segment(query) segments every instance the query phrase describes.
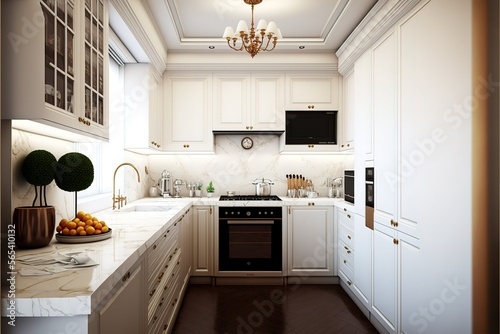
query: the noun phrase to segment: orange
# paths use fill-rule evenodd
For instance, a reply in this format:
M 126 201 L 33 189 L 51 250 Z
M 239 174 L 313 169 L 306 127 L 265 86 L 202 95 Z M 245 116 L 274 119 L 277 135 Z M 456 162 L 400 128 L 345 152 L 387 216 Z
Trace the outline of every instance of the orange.
M 65 235 L 69 235 L 69 229 L 66 227 L 64 227 L 62 231 L 62 234 Z
M 74 218 L 72 221 L 78 224 L 81 220 L 78 218 Z
M 86 225 L 86 223 L 82 221 L 81 221 L 77 223 L 77 226 L 80 226 L 85 227 Z
M 76 236 L 77 234 L 77 233 L 76 229 L 73 229 L 69 230 L 69 235 L 72 236 Z
M 102 233 L 101 230 L 97 229 L 94 231 L 94 235 L 97 235 Z
M 109 230 L 108 226 L 104 226 L 101 228 L 101 232 L 104 233 L 108 232 Z
M 102 225 L 102 224 L 98 222 L 98 223 L 95 224 L 94 227 L 96 230 L 101 230 L 103 226 Z
M 106 226 L 106 223 L 104 221 L 100 221 L 100 222 L 102 226 Z
M 70 230 L 72 229 L 76 229 L 77 225 L 75 222 L 71 221 L 72 222 L 68 222 L 67 226 Z
M 87 234 L 87 235 L 91 235 L 94 234 L 95 230 L 93 226 L 87 226 L 85 229 L 85 230 Z
M 87 226 L 93 226 L 94 222 L 92 219 L 87 219 L 89 220 L 85 220 L 87 221 L 85 222 Z
M 81 236 L 83 236 L 87 235 L 87 234 L 85 230 L 81 230 L 78 234 Z
M 78 219 L 83 220 L 85 216 L 86 213 L 83 211 L 79 211 L 77 214 L 77 218 L 80 218 Z
M 58 232 L 61 232 L 63 230 L 63 226 L 62 228 L 59 224 L 56 228 L 57 233 Z
M 81 219 L 87 221 L 92 219 L 92 216 L 89 214 L 85 214 L 84 219 Z
M 66 226 L 68 222 L 68 220 L 64 218 L 62 219 L 61 220 L 59 224 L 59 226 L 64 227 L 62 228 L 66 227 Z
M 78 226 L 76 230 L 77 234 L 78 233 L 85 230 L 85 228 L 81 226 Z

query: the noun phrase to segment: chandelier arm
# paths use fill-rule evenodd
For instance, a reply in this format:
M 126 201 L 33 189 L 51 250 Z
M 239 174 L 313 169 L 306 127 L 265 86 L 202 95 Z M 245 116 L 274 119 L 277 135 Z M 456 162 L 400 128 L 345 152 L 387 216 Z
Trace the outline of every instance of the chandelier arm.
M 229 47 L 234 50 L 237 51 L 242 51 L 243 49 L 243 43 L 238 49 L 236 46 L 236 40 L 233 40 L 233 45 L 230 44 L 231 40 L 229 38 L 227 41 Z

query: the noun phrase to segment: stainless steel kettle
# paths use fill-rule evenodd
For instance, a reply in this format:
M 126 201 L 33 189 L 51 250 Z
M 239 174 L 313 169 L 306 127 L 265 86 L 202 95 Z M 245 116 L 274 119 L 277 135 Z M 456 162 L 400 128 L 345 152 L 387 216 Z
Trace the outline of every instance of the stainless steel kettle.
M 160 195 L 163 197 L 169 197 L 171 196 L 172 188 L 172 178 L 170 174 L 170 173 L 165 170 L 161 173 L 161 177 L 158 182 L 158 187 L 160 191 Z

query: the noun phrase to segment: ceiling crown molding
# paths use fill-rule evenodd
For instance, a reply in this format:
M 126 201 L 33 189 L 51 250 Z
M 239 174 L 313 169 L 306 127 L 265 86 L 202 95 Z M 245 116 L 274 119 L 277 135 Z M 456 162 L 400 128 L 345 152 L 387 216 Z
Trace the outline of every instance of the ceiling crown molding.
M 130 30 L 148 58 L 156 77 L 161 77 L 166 68 L 166 55 L 167 53 L 162 43 L 158 43 L 161 39 L 161 38 L 153 26 L 141 1 L 121 0 L 110 0 L 110 3 L 116 10 Z M 141 6 L 143 16 L 139 17 L 141 10 L 138 10 L 137 6 Z M 147 27 L 145 23 L 150 22 L 152 27 Z
M 377 3 L 356 28 L 337 51 L 339 73 L 343 75 L 354 66 L 354 62 L 380 38 L 387 32 L 394 27 L 395 23 L 401 19 L 405 15 L 422 0 L 409 0 L 405 1 L 395 0 L 380 0 Z

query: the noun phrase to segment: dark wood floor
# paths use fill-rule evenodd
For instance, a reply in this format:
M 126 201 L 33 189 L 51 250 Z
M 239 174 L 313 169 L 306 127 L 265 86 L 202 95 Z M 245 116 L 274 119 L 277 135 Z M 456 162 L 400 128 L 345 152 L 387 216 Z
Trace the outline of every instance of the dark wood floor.
M 338 333 L 345 334 L 378 333 L 345 292 L 339 285 L 261 286 L 227 286 L 189 285 L 187 290 L 173 330 L 173 334 L 207 334 L 211 333 L 224 334 L 255 334 L 259 333 L 274 334 L 284 333 L 295 334 L 305 334 Z

